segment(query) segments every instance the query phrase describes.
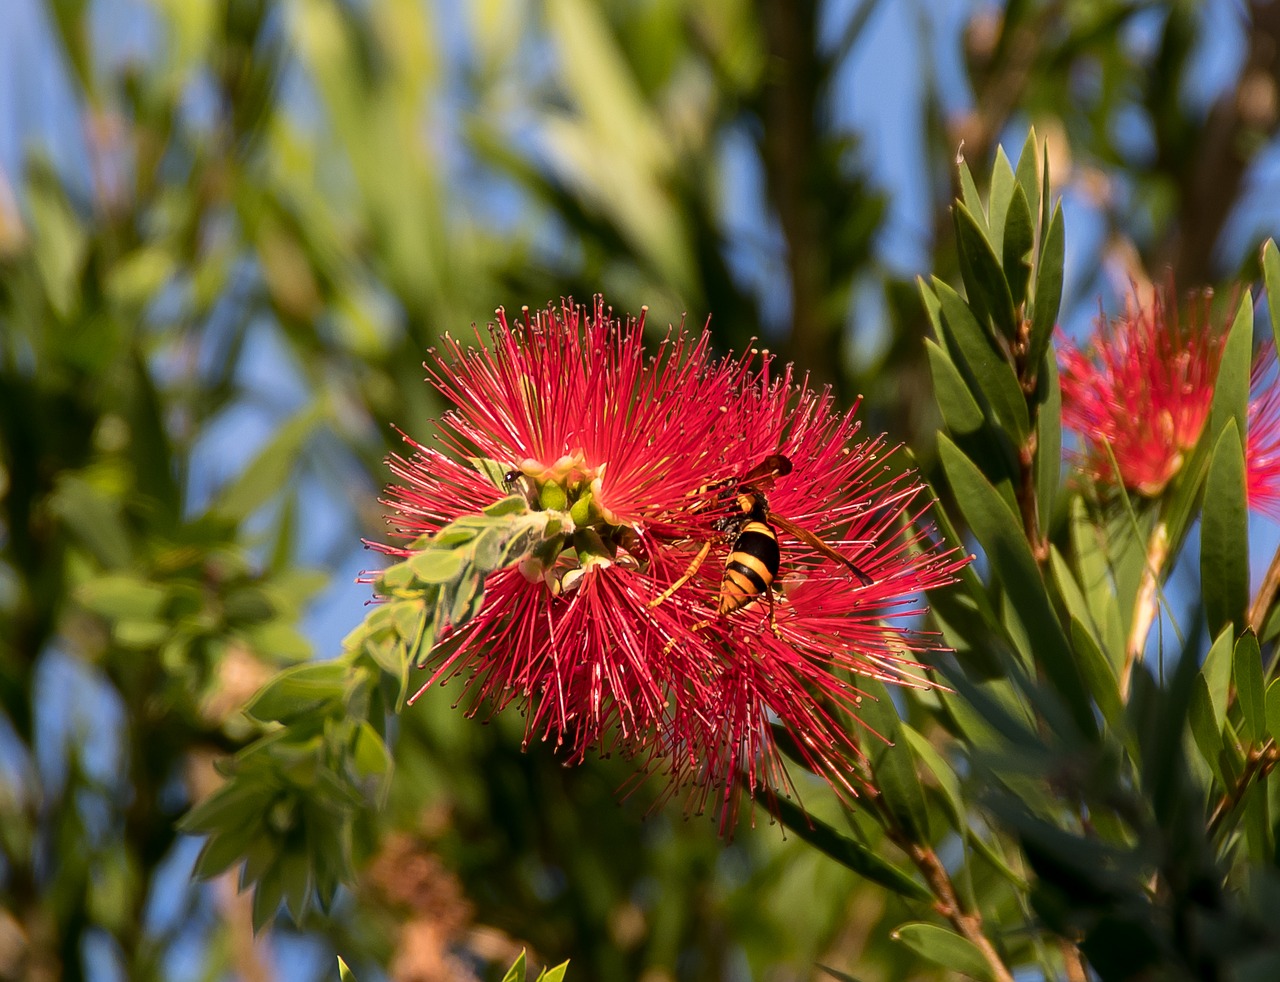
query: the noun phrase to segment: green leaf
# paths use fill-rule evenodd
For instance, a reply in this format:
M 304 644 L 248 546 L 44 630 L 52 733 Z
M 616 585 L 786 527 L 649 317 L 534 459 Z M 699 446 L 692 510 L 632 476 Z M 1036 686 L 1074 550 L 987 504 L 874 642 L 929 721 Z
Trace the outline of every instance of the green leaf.
M 90 245 L 90 238 L 67 198 L 63 183 L 45 158 L 37 157 L 30 165 L 25 197 L 33 228 L 34 257 L 50 305 L 61 318 L 69 318 L 81 300 L 80 276 Z
M 314 882 L 308 855 L 303 851 L 290 850 L 282 854 L 279 864 L 279 873 L 286 907 L 295 924 L 301 923 L 309 905 Z
M 889 691 L 880 680 L 860 677 L 856 684 L 866 697 L 862 701 L 859 713 L 861 721 L 884 740 L 869 740 L 866 748 L 876 786 L 881 793 L 884 804 L 907 835 L 916 841 L 923 841 L 929 837 L 928 812 L 923 791 L 916 771 L 915 760 L 902 735 L 900 718 Z
M 903 943 L 914 952 L 934 964 L 984 982 L 994 982 L 991 967 L 977 946 L 964 937 L 940 926 L 924 922 L 909 922 L 898 926 L 891 934 L 892 938 Z
M 1002 264 L 1015 310 L 1023 304 L 1026 299 L 1027 286 L 1030 279 L 1034 237 L 1033 215 L 1023 189 L 1015 185 L 1011 202 L 1005 225 L 1002 249 Z
M 1248 601 L 1249 579 L 1248 521 L 1245 464 L 1239 432 L 1234 418 L 1228 418 L 1225 428 L 1214 449 L 1207 478 L 1201 528 L 1201 583 L 1208 626 L 1215 636 L 1229 625 L 1244 626 Z
M 510 495 L 484 508 L 484 514 L 490 517 L 500 517 L 528 512 L 529 508 L 528 503 L 522 495 Z
M 916 281 L 926 313 L 935 336 L 942 340 L 945 336 L 944 326 L 942 320 L 940 303 L 936 294 L 923 276 L 917 276 Z
M 1234 320 L 1228 332 L 1214 389 L 1211 407 L 1209 433 L 1212 446 L 1216 446 L 1229 420 L 1235 419 L 1237 434 L 1247 434 L 1247 409 L 1249 394 L 1253 338 L 1253 307 L 1250 292 L 1245 290 Z
M 503 982 L 525 982 L 526 970 L 526 951 L 522 950 L 519 956 L 506 973 L 503 978 Z
M 254 933 L 259 932 L 274 918 L 283 901 L 285 886 L 281 873 L 279 861 L 268 868 L 258 881 L 254 890 L 252 905 L 252 922 Z
M 1035 288 L 1031 321 L 1031 331 L 1027 365 L 1031 367 L 1039 366 L 1049 349 L 1062 298 L 1065 254 L 1065 232 L 1060 200 L 1055 206 L 1047 231 L 1043 235 L 1035 278 Z
M 1110 541 L 1104 530 L 1095 525 L 1082 496 L 1074 495 L 1069 498 L 1071 545 L 1081 591 L 1087 603 L 1098 640 L 1118 670 L 1124 659 L 1128 628 L 1122 619 L 1106 550 Z
M 310 640 L 291 622 L 281 619 L 254 626 L 243 631 L 245 639 L 255 652 L 270 662 L 281 663 L 301 661 L 310 658 L 313 652 Z
M 243 710 L 246 714 L 262 722 L 276 721 L 286 723 L 340 702 L 347 684 L 348 666 L 342 660 L 315 664 L 309 664 L 292 667 L 279 673 L 265 684 Z
M 1053 518 L 1062 470 L 1061 394 L 1058 374 L 1052 348 L 1045 355 L 1041 369 L 1037 375 L 1038 396 L 1039 402 L 1036 421 L 1036 445 L 1035 468 L 1038 520 L 1041 535 L 1047 538 Z
M 970 211 L 963 204 L 956 204 L 953 210 L 957 235 L 957 245 L 961 258 L 961 270 L 970 303 L 976 310 L 985 310 L 998 334 L 1009 340 L 1016 336 L 1017 326 L 1011 293 L 999 260 L 986 236 Z
M 1119 691 L 1117 679 L 1112 665 L 1084 624 L 1073 617 L 1071 623 L 1071 637 L 1074 649 L 1080 660 L 1081 671 L 1103 717 L 1114 732 L 1122 734 L 1126 732 L 1125 707 Z
M 990 405 L 1001 423 L 1011 431 L 1015 444 L 1021 444 L 1029 429 L 1029 418 L 1025 398 L 1013 368 L 975 317 L 968 304 L 948 284 L 934 277 L 933 286 L 939 300 L 945 325 L 948 347 L 962 373 L 966 367 L 972 375 L 971 385 L 976 401 Z
M 50 502 L 52 510 L 91 554 L 106 568 L 118 568 L 128 565 L 132 557 L 132 547 L 125 525 L 119 502 L 110 498 L 84 479 L 69 474 L 60 477 Z
M 357 773 L 363 777 L 376 779 L 380 794 L 385 794 L 389 789 L 389 781 L 393 767 L 393 760 L 389 749 L 379 734 L 367 720 L 360 720 L 356 726 L 351 749 L 351 762 Z
M 1228 625 L 1219 633 L 1201 665 L 1201 671 L 1205 679 L 1213 710 L 1215 730 L 1221 731 L 1226 717 L 1233 672 L 1233 655 L 1234 629 Z
M 1028 204 L 1033 223 L 1038 222 L 1041 202 L 1041 180 L 1038 149 L 1034 127 L 1029 130 L 1018 160 L 1015 176 Z M 1047 175 L 1044 185 L 1044 193 L 1048 193 Z
M 1208 683 L 1201 672 L 1194 684 L 1188 711 L 1188 718 L 1194 742 L 1218 783 L 1226 784 L 1222 770 L 1221 759 L 1223 749 L 1221 724 L 1217 721 Z
M 505 492 L 509 490 L 507 486 L 506 475 L 512 469 L 488 458 L 472 457 L 467 458 L 475 470 L 485 477 L 498 489 Z
M 963 834 L 968 828 L 960 783 L 955 771 L 942 755 L 924 735 L 906 723 L 900 723 L 899 731 L 916 756 L 938 781 L 939 788 L 953 820 L 955 829 Z
M 774 802 L 778 819 L 786 828 L 830 858 L 856 873 L 910 900 L 927 901 L 931 899 L 929 891 L 909 874 L 886 861 L 871 847 L 842 835 L 831 826 L 809 815 L 791 800 L 780 797 Z
M 277 494 L 284 490 L 306 444 L 323 416 L 323 411 L 318 404 L 309 406 L 301 411 L 277 430 L 276 434 L 259 452 L 240 475 L 217 495 L 209 512 L 220 517 L 238 522 L 250 516 Z
M 1267 296 L 1267 303 L 1273 337 L 1280 337 L 1280 256 L 1274 239 L 1268 238 L 1262 248 L 1262 267 L 1264 284 Z
M 263 833 L 260 823 L 251 820 L 229 824 L 209 835 L 196 861 L 194 873 L 199 878 L 208 879 L 218 875 L 242 860 L 254 838 Z
M 157 647 L 173 636 L 173 625 L 166 621 L 156 621 L 136 619 L 123 619 L 115 622 L 112 628 L 112 638 L 123 647 L 141 650 Z
M 81 585 L 76 592 L 77 599 L 87 609 L 108 619 L 151 619 L 160 614 L 169 595 L 166 590 L 153 584 L 130 575 L 118 574 L 100 576 Z
M 1246 630 L 1235 644 L 1233 660 L 1233 675 L 1243 723 L 1241 731 L 1246 740 L 1255 745 L 1263 742 L 1268 734 L 1266 706 L 1266 695 L 1260 647 L 1256 635 L 1250 630 Z
M 567 973 L 569 962 L 565 961 L 558 965 L 551 968 L 545 969 L 539 974 L 537 982 L 562 982 Z
M 982 425 L 985 418 L 981 408 L 974 399 L 956 367 L 944 350 L 930 339 L 925 338 L 927 356 L 934 385 L 934 393 L 945 424 L 953 434 L 966 435 L 976 432 Z
M 1071 569 L 1056 546 L 1051 545 L 1049 557 L 1050 568 L 1055 586 L 1069 617 L 1080 624 L 1101 647 L 1102 642 L 1090 608 Z
M 993 167 L 987 212 L 988 217 L 986 238 L 994 249 L 999 249 L 1006 234 L 1006 219 L 1017 184 L 1014 175 L 1013 169 L 1002 145 L 997 145 L 996 155 Z
M 985 238 L 987 231 L 986 214 L 982 204 L 981 199 L 967 162 L 962 157 L 957 159 L 957 167 L 961 189 L 961 199 L 978 224 Z
M 1274 679 L 1267 687 L 1265 695 L 1265 713 L 1268 732 L 1273 735 L 1280 734 L 1280 679 Z
M 1001 582 L 1031 641 L 1031 654 L 1065 702 L 1083 735 L 1096 736 L 1097 730 L 1092 707 L 1064 632 L 1047 594 L 1042 576 L 1023 534 L 1020 521 L 985 478 L 945 435 L 939 435 L 939 452 L 947 478 L 963 513 Z
M 271 787 L 260 783 L 228 781 L 180 818 L 177 824 L 178 830 L 190 834 L 215 833 L 242 825 L 254 826 L 258 823 L 275 792 Z
M 842 972 L 825 965 L 817 964 L 817 968 L 826 973 L 839 982 L 863 982 L 858 977 Z
M 1047 139 L 1040 146 L 1040 157 L 1042 162 L 1041 179 L 1038 189 L 1034 192 L 1028 190 L 1028 197 L 1029 201 L 1039 194 L 1039 211 L 1040 215 L 1039 226 L 1040 239 L 1039 254 L 1043 256 L 1045 249 L 1045 241 L 1051 222 L 1050 216 L 1055 204 L 1051 192 L 1050 164 Z M 1018 166 L 1020 172 L 1022 165 L 1021 158 Z M 1034 132 L 1032 128 L 1029 140 Z
M 1268 798 L 1268 790 L 1264 784 L 1254 782 L 1247 788 L 1243 797 L 1243 824 L 1249 856 L 1256 865 L 1271 864 L 1275 861 L 1275 845 Z
M 340 974 L 340 982 L 357 982 L 356 976 L 350 969 L 341 956 L 338 956 L 338 962 Z
M 433 584 L 445 584 L 454 582 L 462 576 L 467 566 L 466 561 L 459 551 L 442 548 L 428 548 L 413 555 L 408 561 L 409 567 L 418 579 L 424 583 Z

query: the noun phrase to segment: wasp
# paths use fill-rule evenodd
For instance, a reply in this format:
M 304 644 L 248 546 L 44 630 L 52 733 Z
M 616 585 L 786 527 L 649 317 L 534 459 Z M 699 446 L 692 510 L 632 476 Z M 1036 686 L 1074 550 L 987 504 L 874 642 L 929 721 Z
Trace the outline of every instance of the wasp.
M 774 615 L 773 583 L 780 569 L 782 555 L 776 529 L 782 529 L 826 557 L 847 567 L 863 586 L 873 583 L 872 579 L 854 563 L 809 530 L 769 509 L 767 493 L 777 478 L 791 473 L 793 466 L 789 458 L 782 454 L 772 454 L 735 481 L 726 482 L 716 499 L 729 507 L 728 513 L 712 522 L 713 530 L 732 543 L 721 581 L 716 617 L 721 617 L 748 606 L 763 594 L 768 599 L 770 625 L 775 635 L 779 635 Z M 714 541 L 710 539 L 703 544 L 683 574 L 647 606 L 655 607 L 666 601 L 694 576 L 709 554 Z M 710 624 L 709 620 L 695 626 L 695 630 Z

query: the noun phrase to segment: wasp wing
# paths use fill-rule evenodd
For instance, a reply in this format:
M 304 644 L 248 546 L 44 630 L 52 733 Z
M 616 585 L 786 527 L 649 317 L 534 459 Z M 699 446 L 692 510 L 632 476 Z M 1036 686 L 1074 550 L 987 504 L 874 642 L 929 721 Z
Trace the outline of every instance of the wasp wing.
M 849 559 L 837 551 L 815 534 L 794 522 L 774 512 L 769 512 L 768 521 L 810 546 L 826 557 L 844 565 L 853 573 L 863 586 L 870 586 L 875 581 Z

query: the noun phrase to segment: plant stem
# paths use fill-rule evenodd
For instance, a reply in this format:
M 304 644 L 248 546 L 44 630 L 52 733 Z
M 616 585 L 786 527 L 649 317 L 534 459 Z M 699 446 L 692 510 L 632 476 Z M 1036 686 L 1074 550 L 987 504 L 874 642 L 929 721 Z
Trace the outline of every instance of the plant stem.
M 1159 586 L 1170 544 L 1167 524 L 1162 519 L 1156 526 L 1149 540 L 1142 578 L 1135 601 L 1134 610 L 1119 682 L 1121 698 L 1127 702 L 1134 665 L 1142 659 L 1148 635 L 1156 615 Z
M 1280 752 L 1277 748 L 1274 739 L 1268 739 L 1262 747 L 1250 752 L 1240 776 L 1233 786 L 1226 791 L 1218 801 L 1206 827 L 1211 840 L 1218 834 L 1226 818 L 1236 809 L 1253 780 L 1264 780 L 1280 759 Z
M 1041 534 L 1038 510 L 1038 499 L 1035 481 L 1034 463 L 1037 446 L 1037 435 L 1033 430 L 1019 451 L 1019 461 L 1020 477 L 1016 494 L 1023 523 L 1024 532 L 1037 563 L 1043 566 L 1049 556 L 1048 543 Z M 1034 420 L 1035 405 L 1029 405 Z
M 1064 969 L 1068 982 L 1088 982 L 1088 975 L 1078 946 L 1066 938 L 1061 938 L 1059 944 L 1060 950 L 1063 960 Z
M 1277 591 L 1280 587 L 1280 548 L 1278 548 L 1271 561 L 1258 592 L 1249 608 L 1248 621 L 1254 632 L 1260 635 L 1265 624 L 1265 620 L 1273 605 Z
M 923 875 L 936 899 L 935 910 L 952 924 L 955 929 L 981 952 L 991 969 L 993 978 L 1001 982 L 1015 982 L 1012 974 L 993 945 L 983 932 L 981 913 L 974 911 L 966 910 L 955 890 L 949 874 L 931 847 L 890 834 L 907 854 Z

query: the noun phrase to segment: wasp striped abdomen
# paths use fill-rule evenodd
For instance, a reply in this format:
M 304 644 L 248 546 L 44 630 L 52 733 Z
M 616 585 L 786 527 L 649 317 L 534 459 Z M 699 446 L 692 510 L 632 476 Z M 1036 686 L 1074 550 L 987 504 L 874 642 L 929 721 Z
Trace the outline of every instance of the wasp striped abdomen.
M 781 555 L 776 533 L 763 519 L 751 518 L 741 529 L 734 541 L 731 553 L 727 559 L 721 583 L 718 615 L 725 615 L 745 607 L 763 594 L 767 594 L 779 570 Z

